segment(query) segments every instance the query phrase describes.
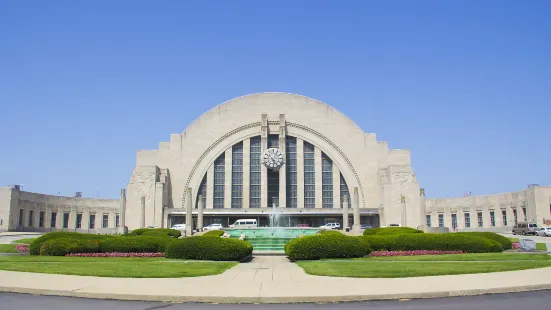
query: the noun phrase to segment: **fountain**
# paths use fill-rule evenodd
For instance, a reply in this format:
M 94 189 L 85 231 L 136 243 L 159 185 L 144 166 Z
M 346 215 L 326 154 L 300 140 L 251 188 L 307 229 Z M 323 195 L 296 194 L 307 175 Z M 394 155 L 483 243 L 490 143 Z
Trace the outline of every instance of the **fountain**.
M 277 207 L 275 203 L 274 203 L 268 215 L 269 217 L 269 227 L 245 228 L 247 229 L 237 228 L 224 229 L 230 236 L 230 238 L 242 238 L 242 234 L 245 236 L 245 240 L 253 244 L 255 254 L 256 253 L 284 253 L 284 247 L 287 242 L 300 236 L 304 236 L 316 234 L 320 229 L 314 228 L 282 227 L 280 221 L 282 218 L 281 208 Z

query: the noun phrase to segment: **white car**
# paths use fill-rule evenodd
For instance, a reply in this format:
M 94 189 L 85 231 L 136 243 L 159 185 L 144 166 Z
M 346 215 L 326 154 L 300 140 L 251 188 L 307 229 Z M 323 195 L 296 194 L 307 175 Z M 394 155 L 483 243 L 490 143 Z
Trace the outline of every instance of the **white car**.
M 172 229 L 180 230 L 184 230 L 186 229 L 186 225 L 184 224 L 176 224 L 172 226 Z
M 220 224 L 211 224 L 203 228 L 203 231 L 220 230 L 224 229 L 222 228 L 224 227 Z
M 340 229 L 340 224 L 338 223 L 328 223 L 324 225 L 319 227 L 321 229 Z
M 547 237 L 551 236 L 551 228 L 547 227 L 545 227 L 537 230 L 536 233 L 538 236 L 542 236 Z

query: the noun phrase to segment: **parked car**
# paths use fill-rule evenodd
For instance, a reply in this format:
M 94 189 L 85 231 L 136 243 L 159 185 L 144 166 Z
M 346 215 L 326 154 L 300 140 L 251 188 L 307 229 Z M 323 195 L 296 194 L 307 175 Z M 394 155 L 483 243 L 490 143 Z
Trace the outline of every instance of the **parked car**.
M 551 236 L 551 228 L 547 227 L 543 227 L 545 228 L 541 228 L 536 231 L 537 235 L 540 236 L 548 237 Z
M 172 226 L 172 229 L 180 230 L 184 230 L 186 229 L 186 225 L 184 224 L 176 224 Z
M 309 224 L 297 224 L 296 227 L 299 228 L 308 228 L 310 227 Z
M 230 225 L 230 228 L 256 228 L 258 227 L 257 220 L 255 219 L 238 219 L 234 224 Z
M 328 223 L 324 225 L 319 227 L 321 229 L 340 229 L 340 223 Z
M 223 227 L 222 224 L 211 224 L 203 228 L 203 231 L 220 230 L 224 228 Z
M 530 234 L 536 235 L 537 233 L 538 228 L 537 224 L 533 223 L 519 222 L 514 226 L 512 231 L 514 235 L 519 234 L 523 235 Z
M 365 229 L 363 230 L 373 228 L 371 225 L 363 224 L 361 225 L 361 229 Z
M 382 226 L 381 227 L 381 228 L 390 227 L 400 227 L 400 224 L 388 224 L 390 225 Z

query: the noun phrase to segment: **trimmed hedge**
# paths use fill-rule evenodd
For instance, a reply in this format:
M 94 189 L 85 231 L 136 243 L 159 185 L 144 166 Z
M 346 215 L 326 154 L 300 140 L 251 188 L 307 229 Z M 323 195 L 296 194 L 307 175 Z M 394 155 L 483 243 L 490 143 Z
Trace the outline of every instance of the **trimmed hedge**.
M 141 236 L 126 236 L 108 239 L 100 243 L 99 248 L 100 252 L 107 253 L 115 252 L 130 253 L 149 253 L 164 252 L 168 243 L 173 241 L 175 239 L 169 238 L 165 235 L 160 237 L 158 236 L 149 236 L 143 235 Z
M 343 235 L 342 232 L 341 232 L 337 230 L 323 230 L 319 231 L 319 234 L 325 235 L 329 235 L 334 234 Z
M 161 228 L 142 228 L 134 230 L 127 234 L 136 236 L 143 235 L 152 235 L 159 236 L 161 233 L 167 236 L 178 238 L 182 235 L 180 231 L 175 229 Z
M 236 239 L 222 238 L 215 238 L 207 236 L 196 236 L 175 240 L 168 244 L 165 253 L 166 258 L 203 260 L 222 261 L 240 261 L 251 255 L 254 247 L 248 242 Z
M 460 235 L 475 236 L 484 237 L 498 242 L 502 245 L 503 249 L 504 250 L 508 250 L 512 249 L 512 243 L 510 239 L 496 233 L 490 232 L 462 232 L 458 233 L 454 233 Z
M 294 239 L 287 243 L 285 247 L 285 253 L 293 260 L 315 260 L 327 258 L 347 258 L 362 257 L 367 255 L 371 252 L 371 248 L 368 242 L 361 238 L 349 236 L 339 233 L 327 233 L 325 234 L 313 235 L 300 238 Z
M 43 243 L 50 240 L 63 238 L 67 239 L 88 240 L 99 241 L 115 238 L 115 236 L 109 235 L 99 235 L 85 234 L 73 232 L 52 232 L 43 235 L 35 239 L 29 246 L 29 251 L 30 255 L 41 255 L 40 250 L 41 252 L 41 247 Z
M 203 234 L 202 235 L 202 236 L 215 237 L 220 237 L 224 235 L 224 231 L 222 230 L 211 230 L 213 231 L 209 231 Z
M 367 241 L 374 251 L 402 251 L 425 250 L 452 251 L 462 251 L 468 253 L 479 253 L 502 252 L 503 248 L 499 242 L 483 237 L 472 235 L 464 235 L 451 233 L 447 234 L 434 234 L 424 233 L 421 234 L 383 235 L 375 235 L 358 237 Z
M 55 256 L 65 256 L 66 254 L 79 253 L 91 253 L 98 252 L 98 245 L 99 241 L 87 240 L 72 238 L 57 238 L 55 239 L 47 240 L 41 244 L 40 251 L 40 255 Z
M 372 228 L 364 230 L 363 235 L 388 235 L 407 234 L 411 234 L 424 233 L 423 231 L 408 227 L 387 227 L 383 228 Z

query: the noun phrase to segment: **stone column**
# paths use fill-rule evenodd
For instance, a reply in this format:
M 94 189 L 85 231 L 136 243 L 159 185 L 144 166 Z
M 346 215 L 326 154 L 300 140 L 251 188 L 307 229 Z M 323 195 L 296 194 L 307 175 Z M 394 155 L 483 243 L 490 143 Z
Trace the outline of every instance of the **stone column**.
M 385 218 L 384 209 L 383 205 L 381 205 L 378 207 L 379 217 L 379 226 L 384 226 L 386 225 Z
M 456 215 L 457 219 L 457 230 L 466 228 L 465 227 L 464 220 L 464 213 L 462 208 L 458 208 L 457 211 Z
M 59 229 L 63 229 L 63 222 L 64 216 L 65 210 L 64 212 L 64 207 L 60 206 L 59 205 L 57 209 L 56 222 L 56 228 Z
M 444 208 L 444 227 L 446 227 L 450 229 L 451 232 L 452 230 L 452 224 L 451 217 L 450 206 L 449 205 L 445 205 Z
M 192 236 L 193 228 L 192 208 L 193 206 L 191 199 L 192 201 L 192 190 L 189 186 L 186 190 L 186 216 L 185 221 L 186 237 L 188 237 Z
M 345 195 L 344 194 L 342 207 L 343 211 L 343 229 L 346 229 L 348 226 L 349 228 L 349 224 L 348 205 L 348 197 Z
M 76 229 L 76 225 L 77 207 L 75 206 L 71 206 L 70 208 L 70 212 L 69 219 L 68 228 L 73 230 Z
M 279 148 L 283 156 L 283 165 L 279 170 L 279 207 L 286 207 L 286 166 L 285 167 L 286 160 L 286 127 L 285 114 L 279 114 Z
M 516 205 L 517 215 L 517 219 L 519 223 L 522 222 L 527 222 L 525 218 L 526 218 L 526 214 L 525 216 L 524 211 L 522 208 L 522 205 L 520 201 L 517 201 Z
M 426 226 L 426 205 L 425 194 L 425 190 L 426 189 L 422 188 L 420 190 L 420 225 L 425 226 Z
M 353 230 L 354 232 L 359 234 L 361 232 L 360 215 L 359 204 L 359 200 L 358 187 L 354 187 L 352 206 L 353 206 L 354 217 Z
M 513 209 L 511 206 L 507 206 L 506 204 L 507 223 L 507 226 L 512 227 L 513 227 L 515 223 L 515 219 Z
M 207 184 L 206 193 L 207 191 L 206 198 L 206 206 L 203 206 L 207 209 L 213 209 L 214 193 L 214 164 L 211 164 L 207 171 Z M 186 206 L 181 206 L 184 207 Z
M 249 208 L 250 204 L 250 139 L 245 139 L 243 142 L 243 181 L 242 204 L 242 208 Z
M 140 224 L 140 228 L 145 228 L 145 205 L 146 207 L 145 201 L 145 197 L 141 197 L 141 203 Z M 186 196 L 186 202 L 188 201 Z M 191 198 L 188 200 L 191 201 Z M 97 218 L 96 221 L 97 223 Z
M 153 218 L 148 220 L 153 226 L 157 226 L 162 227 L 162 216 L 163 208 L 164 188 L 165 184 L 160 182 L 156 182 L 154 186 L 155 186 L 154 205 Z M 112 226 L 115 227 L 115 225 Z
M 494 209 L 493 212 L 494 210 L 495 227 L 504 227 L 503 222 L 503 220 L 501 208 L 500 208 L 498 204 Z
M 86 230 L 88 231 L 90 228 L 90 212 L 89 207 L 85 207 L 85 208 L 82 215 L 81 229 Z
M 125 189 L 121 189 L 120 199 L 120 203 L 119 216 L 120 216 L 119 221 L 119 233 L 122 234 L 126 234 L 127 232 L 127 228 L 125 223 L 126 205 L 126 191 Z
M 304 151 L 304 140 L 297 138 L 297 176 L 297 208 L 304 208 Z
M 200 194 L 198 197 L 198 205 L 197 216 L 198 214 L 197 221 L 197 230 L 198 232 L 202 231 L 203 227 L 203 204 L 202 197 Z M 186 214 L 187 216 L 187 213 Z
M 332 169 L 333 175 L 332 179 L 333 183 L 333 208 L 339 208 L 341 207 L 340 186 L 340 171 L 335 163 L 336 162 L 333 162 Z
M 490 222 L 490 218 L 489 207 L 487 203 L 484 203 L 483 210 L 483 228 L 487 228 L 492 227 Z
M 46 204 L 46 208 L 44 220 L 44 227 L 47 228 L 51 228 L 51 206 L 50 204 Z
M 224 178 L 225 176 L 224 187 L 224 209 L 231 209 L 232 199 L 232 171 L 233 173 L 232 164 L 233 163 L 232 158 L 233 156 L 232 147 L 229 147 L 225 152 L 225 162 L 224 166 L 225 170 Z
M 322 208 L 323 206 L 323 197 L 322 174 L 322 154 L 321 150 L 317 147 L 314 147 L 314 167 L 315 175 L 314 173 L 315 179 L 315 208 Z
M 402 195 L 401 198 L 401 205 L 400 203 L 401 211 L 401 226 L 403 227 L 407 227 L 407 213 L 405 196 Z

